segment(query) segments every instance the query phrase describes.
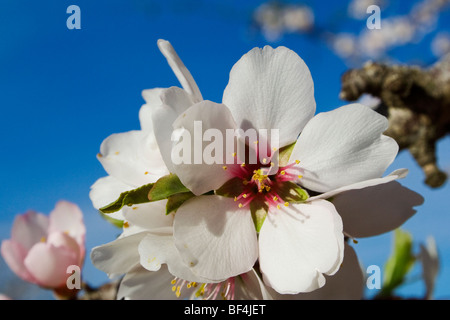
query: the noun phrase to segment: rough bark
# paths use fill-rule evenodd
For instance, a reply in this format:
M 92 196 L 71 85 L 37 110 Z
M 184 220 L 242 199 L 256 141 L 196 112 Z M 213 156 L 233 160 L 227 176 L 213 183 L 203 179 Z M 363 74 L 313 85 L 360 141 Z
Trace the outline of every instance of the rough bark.
M 436 143 L 450 132 L 450 54 L 427 69 L 414 66 L 398 65 L 388 65 L 379 63 L 369 62 L 359 69 L 351 69 L 344 73 L 341 80 L 342 84 L 340 98 L 349 101 L 356 101 L 364 94 L 369 94 L 380 99 L 380 104 L 374 109 L 388 117 L 389 127 L 385 134 L 392 137 L 398 142 L 400 150 L 407 149 L 421 167 L 425 175 L 425 183 L 434 189 L 443 185 L 447 178 L 446 173 L 440 169 L 437 163 L 436 148 Z

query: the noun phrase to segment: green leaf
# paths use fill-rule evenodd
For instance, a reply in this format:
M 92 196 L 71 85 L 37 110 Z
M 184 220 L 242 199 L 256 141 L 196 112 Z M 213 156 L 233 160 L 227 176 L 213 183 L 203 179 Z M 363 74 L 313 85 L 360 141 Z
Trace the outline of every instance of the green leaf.
M 287 165 L 292 152 L 295 146 L 296 142 L 295 142 L 291 144 L 280 148 L 279 153 L 279 166 L 281 167 Z
M 215 191 L 216 195 L 224 196 L 225 197 L 229 197 L 233 198 L 240 195 L 243 192 L 244 186 L 243 182 L 241 178 L 236 177 L 229 180 L 223 185 L 220 188 Z
M 118 228 L 122 228 L 123 226 L 124 221 L 112 218 L 106 214 L 99 211 L 101 215 L 104 219 Z
M 169 197 L 166 206 L 166 214 L 169 214 L 176 211 L 184 202 L 196 196 L 191 192 L 185 192 L 183 193 L 175 194 Z
M 125 205 L 130 206 L 135 204 L 146 203 L 150 201 L 148 198 L 148 194 L 154 185 L 153 182 L 149 184 L 145 185 L 135 189 L 121 193 L 118 199 L 115 201 L 99 209 L 101 213 L 107 214 L 115 212 L 119 210 Z
M 268 211 L 268 207 L 266 203 L 252 202 L 250 204 L 250 208 L 251 214 L 255 227 L 256 231 L 259 233 L 266 217 Z
M 406 276 L 411 269 L 415 261 L 414 255 L 412 251 L 412 246 L 413 242 L 411 234 L 400 229 L 396 229 L 394 233 L 394 244 L 392 253 L 385 265 L 382 289 L 380 293 L 381 296 L 391 296 L 394 289 L 404 283 Z
M 289 202 L 297 203 L 301 203 L 305 201 L 309 198 L 309 195 L 306 190 L 305 190 L 293 182 L 287 181 L 280 185 L 279 192 L 278 192 L 281 198 L 286 201 Z
M 162 177 L 154 183 L 154 185 L 151 189 L 148 194 L 148 201 L 156 201 L 166 199 L 175 194 L 190 192 L 190 190 L 182 184 L 178 176 L 174 174 L 170 174 Z

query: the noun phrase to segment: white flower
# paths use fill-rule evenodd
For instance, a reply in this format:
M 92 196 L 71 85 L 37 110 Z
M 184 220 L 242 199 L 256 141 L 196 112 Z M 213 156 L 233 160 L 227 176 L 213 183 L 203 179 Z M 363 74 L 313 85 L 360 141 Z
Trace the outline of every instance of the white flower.
M 114 135 L 103 142 L 99 158 L 109 175 L 95 183 L 90 196 L 97 208 L 116 200 L 120 193 L 153 181 L 169 172 L 174 173 L 197 196 L 185 202 L 175 214 L 165 215 L 165 201 L 152 202 L 123 208 L 117 217 L 126 220 L 123 234 L 117 240 L 94 249 L 91 256 L 95 265 L 111 275 L 126 273 L 123 296 L 136 296 L 125 289 L 135 285 L 137 294 L 148 291 L 140 281 L 146 279 L 176 277 L 175 281 L 205 283 L 211 288 L 220 283 L 231 289 L 231 280 L 253 271 L 257 259 L 265 282 L 278 292 L 291 294 L 312 291 L 325 285 L 325 275 L 334 275 L 343 261 L 345 232 L 348 225 L 359 231 L 360 212 L 377 213 L 377 207 L 391 213 L 395 207 L 401 213 L 378 223 L 373 234 L 369 230 L 361 236 L 368 236 L 386 231 L 409 218 L 414 212 L 410 207 L 421 202 L 393 180 L 403 176 L 405 171 L 397 171 L 385 177 L 381 176 L 397 155 L 398 145 L 391 139 L 381 134 L 387 127 L 387 120 L 365 106 L 354 104 L 314 116 L 315 106 L 312 78 L 306 65 L 295 53 L 285 47 L 254 49 L 240 59 L 232 69 L 222 104 L 204 101 L 194 80 L 168 42 L 161 39 L 158 44 L 183 87 L 143 91 L 146 102 L 140 112 L 142 131 Z M 195 121 L 201 121 L 204 130 L 215 129 L 222 133 L 229 129 L 279 129 L 279 147 L 287 147 L 295 143 L 288 162 L 272 167 L 272 163 L 277 161 L 278 149 L 265 158 L 251 164 L 237 160 L 229 165 L 221 163 L 206 164 L 172 163 L 172 155 L 176 144 L 172 143 L 172 132 L 195 132 Z M 247 146 L 247 151 L 259 153 L 272 140 L 267 137 L 258 144 Z M 221 196 L 219 191 L 227 185 L 236 198 Z M 393 200 L 383 201 L 370 197 L 370 191 Z M 404 202 L 396 202 L 395 193 L 400 193 L 399 199 Z M 216 195 L 203 195 L 215 189 Z M 365 202 L 353 196 L 360 193 Z M 345 216 L 343 228 L 341 215 Z M 308 197 L 306 189 L 313 195 Z
M 267 299 L 271 298 L 259 277 L 254 270 L 220 281 L 211 282 L 192 273 L 189 267 L 183 264 L 181 257 L 175 247 L 173 237 L 173 227 L 160 211 L 156 213 L 148 208 L 144 208 L 147 204 L 125 215 L 128 226 L 119 238 L 107 244 L 94 248 L 91 253 L 91 258 L 95 266 L 112 276 L 126 273 L 120 284 L 117 298 L 136 299 L 209 299 L 213 300 L 218 299 Z M 161 221 L 168 222 L 163 226 Z M 172 215 L 169 221 L 173 221 Z M 154 228 L 157 224 L 160 228 Z
M 127 273 L 121 282 L 118 292 L 118 299 L 146 300 L 150 299 L 159 300 L 188 299 L 195 300 L 199 299 L 204 300 L 268 300 L 272 299 L 266 288 L 254 270 L 252 270 L 245 274 L 234 277 L 218 283 L 203 283 L 189 282 L 182 279 L 176 278 L 167 270 L 167 266 L 164 265 L 158 272 L 150 272 L 139 266 Z
M 184 203 L 177 211 L 174 221 L 174 233 L 175 245 L 186 266 L 196 275 L 214 281 L 220 281 L 250 271 L 258 259 L 265 282 L 279 292 L 292 294 L 311 291 L 324 286 L 325 276 L 336 273 L 343 259 L 344 241 L 342 221 L 334 205 L 325 199 L 341 194 L 352 195 L 350 191 L 388 183 L 404 175 L 405 171 L 400 170 L 383 178 L 381 176 L 394 159 L 399 148 L 394 140 L 382 134 L 388 127 L 387 119 L 363 105 L 354 104 L 314 116 L 315 106 L 312 78 L 306 65 L 298 55 L 285 47 L 273 48 L 266 46 L 263 50 L 255 48 L 241 58 L 231 70 L 229 83 L 225 90 L 222 105 L 205 100 L 195 104 L 183 91 L 170 89 L 163 92 L 161 98 L 164 103 L 153 115 L 153 121 L 167 130 L 155 132 L 164 161 L 188 188 L 198 196 Z M 279 147 L 285 147 L 295 142 L 289 162 L 275 171 L 271 169 L 271 161 L 275 161 L 276 153 L 256 164 L 235 163 L 225 166 L 221 163 L 211 164 L 170 163 L 172 154 L 171 130 L 195 134 L 195 121 L 201 121 L 203 130 L 216 129 L 223 133 L 229 129 L 279 129 Z M 292 190 L 293 182 L 318 194 L 301 203 L 287 201 Z M 235 191 L 240 190 L 235 199 L 214 195 L 201 195 L 211 190 L 216 190 L 230 181 L 238 181 Z M 255 231 L 255 218 L 260 227 L 259 234 Z M 257 211 L 265 206 L 269 208 L 268 213 Z M 260 144 L 255 148 L 247 146 L 258 154 Z M 404 206 L 411 208 L 409 202 Z
M 109 175 L 96 181 L 91 188 L 90 197 L 95 208 L 98 209 L 115 201 L 122 192 L 134 189 L 146 184 L 155 182 L 161 177 L 169 173 L 171 167 L 169 162 L 163 162 L 154 132 L 158 131 L 163 132 L 167 130 L 158 123 L 152 124 L 152 114 L 156 108 L 162 105 L 161 95 L 165 89 L 157 88 L 142 91 L 142 95 L 146 103 L 140 108 L 139 115 L 141 129 L 123 133 L 113 134 L 103 141 L 100 148 L 100 152 L 97 157 Z M 178 93 L 193 103 L 203 100 L 201 94 L 191 75 L 169 42 L 161 40 L 158 45 L 184 89 L 174 87 L 168 90 L 175 93 L 171 98 L 175 99 Z M 111 214 L 112 218 L 123 220 L 123 210 L 130 210 L 126 208 Z M 156 206 L 155 210 L 162 207 L 159 202 L 148 206 Z M 162 149 L 167 148 L 164 144 L 160 144 Z M 170 114 L 166 116 L 170 119 Z
M 125 206 L 120 210 L 110 215 L 114 218 L 124 221 L 122 234 L 115 241 L 93 248 L 91 255 L 91 259 L 95 266 L 112 277 L 122 274 L 126 274 L 119 287 L 118 298 L 139 299 L 172 299 L 176 298 L 207 299 L 271 299 L 255 270 L 217 282 L 211 282 L 195 275 L 183 263 L 173 241 L 173 214 L 166 215 L 166 200 L 129 206 Z M 152 123 L 152 115 L 163 103 L 160 97 L 164 89 L 143 90 L 143 96 L 146 102 L 140 109 L 139 116 L 142 130 L 110 135 L 102 144 L 98 158 L 110 176 L 99 179 L 92 187 L 90 196 L 94 206 L 98 209 L 116 200 L 122 192 L 153 182 L 170 172 L 162 160 L 160 151 L 155 139 L 154 130 L 164 134 L 166 128 Z M 166 91 L 175 94 L 168 98 L 172 98 L 178 94 L 192 103 L 201 101 L 202 97 L 194 80 L 179 58 L 169 42 L 161 40 L 158 45 L 184 89 L 173 87 Z M 170 119 L 171 115 L 161 111 Z M 181 102 L 175 99 L 170 101 Z

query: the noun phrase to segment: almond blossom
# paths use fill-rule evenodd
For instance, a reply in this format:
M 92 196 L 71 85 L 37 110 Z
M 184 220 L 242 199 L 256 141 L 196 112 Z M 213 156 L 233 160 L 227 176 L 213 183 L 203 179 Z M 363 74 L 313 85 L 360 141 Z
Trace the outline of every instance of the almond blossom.
M 201 121 L 203 130 L 216 129 L 223 133 L 228 129 L 279 130 L 279 143 L 272 153 L 255 164 L 237 160 L 232 163 L 196 164 L 171 162 L 172 169 L 184 185 L 198 196 L 185 202 L 178 210 L 174 219 L 174 233 L 175 245 L 185 264 L 197 275 L 213 281 L 219 281 L 250 271 L 257 260 L 265 282 L 281 294 L 313 291 L 326 283 L 324 276 L 336 273 L 343 259 L 344 237 L 342 219 L 332 202 L 325 200 L 344 192 L 387 183 L 406 175 L 403 169 L 385 177 L 381 177 L 397 155 L 398 146 L 393 139 L 382 134 L 388 127 L 387 119 L 364 105 L 354 104 L 314 116 L 315 106 L 313 82 L 308 67 L 298 55 L 285 47 L 273 48 L 267 46 L 262 49 L 255 48 L 241 58 L 231 70 L 229 82 L 224 92 L 222 105 L 205 100 L 195 103 L 183 92 L 169 89 L 161 94 L 163 103 L 153 115 L 153 121 L 166 128 L 166 132 L 154 131 L 160 146 L 173 146 L 173 136 L 168 134 L 169 128 L 178 133 L 186 131 L 193 137 L 196 121 Z M 280 150 L 294 144 L 289 161 L 274 167 Z M 246 149 L 259 154 L 261 146 L 268 143 L 266 150 L 272 150 L 270 137 L 266 137 L 254 146 L 249 144 Z M 165 164 L 170 163 L 173 150 L 161 150 Z M 179 113 L 175 120 L 165 115 Z M 216 195 L 202 195 L 214 189 Z
M 126 274 L 119 287 L 117 299 L 175 299 L 179 298 L 206 299 L 265 299 L 269 297 L 258 275 L 253 271 L 218 282 L 213 282 L 195 275 L 183 263 L 173 243 L 173 214 L 166 215 L 166 200 L 126 206 L 109 215 L 114 218 L 123 221 L 123 231 L 117 239 L 111 242 L 94 248 L 91 252 L 91 260 L 97 268 L 107 273 L 111 278 L 122 274 Z M 146 102 L 139 111 L 141 129 L 112 135 L 103 141 L 97 157 L 109 175 L 96 181 L 91 188 L 90 196 L 94 206 L 99 209 L 113 201 L 122 193 L 148 183 L 154 182 L 169 172 L 168 166 L 162 161 L 160 148 L 155 140 L 155 130 L 165 134 L 167 129 L 157 123 L 153 125 L 151 115 L 156 112 L 164 99 L 164 91 L 175 92 L 186 97 L 191 104 L 203 100 L 200 92 L 192 77 L 181 61 L 171 45 L 166 41 L 159 41 L 158 46 L 184 88 L 156 89 L 144 90 L 142 94 Z M 168 113 L 167 117 L 175 119 L 178 113 Z M 161 150 L 168 149 L 162 144 Z M 167 110 L 158 110 L 163 113 Z
M 126 273 L 123 284 L 123 295 L 135 296 L 138 292 L 150 294 L 140 281 L 156 281 L 157 274 L 164 274 L 160 279 L 174 277 L 176 296 L 179 284 L 205 283 L 211 289 L 221 283 L 230 290 L 232 280 L 256 269 L 261 273 L 265 284 L 280 294 L 294 294 L 313 291 L 324 286 L 327 278 L 337 273 L 344 259 L 344 237 L 355 237 L 346 230 L 348 226 L 357 230 L 367 207 L 367 215 L 376 216 L 378 210 L 396 212 L 372 231 L 364 226 L 362 236 L 370 236 L 391 230 L 401 224 L 414 213 L 412 207 L 421 203 L 422 198 L 394 181 L 406 175 L 406 170 L 398 170 L 386 176 L 382 176 L 397 155 L 398 147 L 394 140 L 382 134 L 387 128 L 387 119 L 369 108 L 359 104 L 348 105 L 332 111 L 315 115 L 314 85 L 308 67 L 298 55 L 285 47 L 254 49 L 242 57 L 231 70 L 230 79 L 220 104 L 204 100 L 193 78 L 168 41 L 159 40 L 158 45 L 184 88 L 153 89 L 143 94 L 147 104 L 140 110 L 141 132 L 114 135 L 103 142 L 99 158 L 109 175 L 92 186 L 91 199 L 98 208 L 116 199 L 120 193 L 152 182 L 170 172 L 192 193 L 192 197 L 180 205 L 176 212 L 165 215 L 166 200 L 126 206 L 120 209 L 118 218 L 125 219 L 123 234 L 111 243 L 93 249 L 91 257 L 96 266 L 111 275 Z M 224 151 L 222 161 L 194 163 L 172 162 L 179 136 L 194 136 L 198 120 L 202 125 L 202 134 L 211 128 L 222 135 L 231 129 L 235 132 L 246 132 L 251 129 L 269 132 L 276 130 L 278 140 L 273 144 L 273 136 L 263 135 L 251 143 L 238 133 L 235 137 L 236 149 Z M 393 195 L 392 201 L 383 202 L 366 195 L 374 190 L 380 195 Z M 238 148 L 244 148 L 244 155 L 257 154 L 257 162 L 238 157 Z M 352 195 L 363 192 L 365 202 Z
M 59 201 L 49 216 L 33 211 L 29 211 L 22 215 L 17 215 L 14 221 L 11 233 L 11 239 L 2 241 L 1 253 L 6 262 L 13 272 L 22 279 L 48 289 L 53 289 L 56 294 L 65 297 L 75 293 L 67 289 L 66 282 L 68 277 L 67 266 L 75 265 L 81 268 L 83 264 L 85 253 L 85 229 L 82 212 L 75 204 L 65 201 Z

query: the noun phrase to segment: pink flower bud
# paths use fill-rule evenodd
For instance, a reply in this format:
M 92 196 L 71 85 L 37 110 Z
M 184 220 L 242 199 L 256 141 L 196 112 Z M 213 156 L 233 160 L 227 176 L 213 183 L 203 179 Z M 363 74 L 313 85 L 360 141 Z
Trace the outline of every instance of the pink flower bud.
M 11 239 L 2 241 L 1 248 L 1 253 L 8 266 L 22 279 L 48 289 L 57 289 L 65 288 L 67 279 L 70 275 L 66 272 L 69 265 L 76 265 L 81 268 L 85 254 L 85 227 L 83 221 L 83 214 L 77 205 L 66 201 L 59 201 L 49 216 L 33 211 L 29 211 L 24 214 L 16 216 L 11 232 Z

